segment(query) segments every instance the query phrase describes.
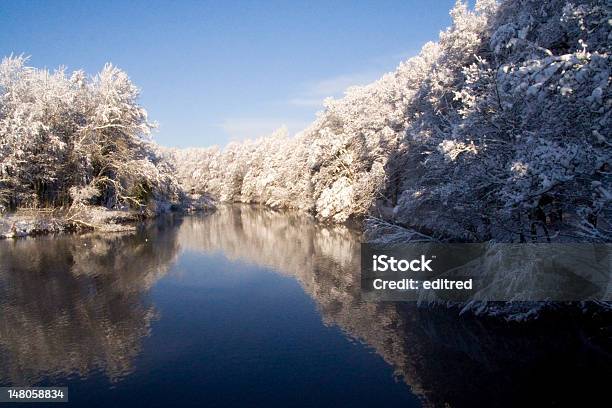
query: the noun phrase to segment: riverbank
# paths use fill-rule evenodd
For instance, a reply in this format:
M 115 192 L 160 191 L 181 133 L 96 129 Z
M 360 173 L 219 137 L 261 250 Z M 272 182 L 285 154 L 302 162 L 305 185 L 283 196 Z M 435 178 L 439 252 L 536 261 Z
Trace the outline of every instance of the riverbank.
M 6 239 L 49 234 L 89 232 L 93 231 L 106 233 L 135 231 L 137 223 L 147 219 L 154 218 L 162 214 L 173 212 L 189 213 L 196 212 L 212 212 L 216 207 L 207 196 L 187 196 L 183 206 L 177 208 L 156 204 L 153 209 L 149 208 L 140 211 L 136 210 L 114 210 L 99 206 L 76 206 L 66 209 L 62 208 L 38 209 L 20 209 L 4 214 L 0 218 L 0 239 Z
M 95 230 L 105 232 L 131 231 L 135 229 L 135 223 L 143 219 L 142 215 L 132 211 L 115 211 L 100 207 L 88 207 L 77 211 L 58 209 L 21 209 L 3 216 L 0 220 L 0 238 L 11 238 L 69 232 L 82 232 Z

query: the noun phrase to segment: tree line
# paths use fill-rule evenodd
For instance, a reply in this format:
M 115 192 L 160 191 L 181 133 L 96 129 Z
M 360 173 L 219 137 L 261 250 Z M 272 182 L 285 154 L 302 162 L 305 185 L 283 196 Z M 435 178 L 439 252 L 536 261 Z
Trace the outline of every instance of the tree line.
M 274 207 L 299 208 L 331 222 L 366 220 L 366 229 L 375 236 L 398 234 L 398 240 L 415 236 L 458 241 L 532 241 L 577 240 L 610 241 L 612 237 L 611 199 L 610 85 L 610 8 L 602 1 L 555 1 L 537 2 L 479 0 L 472 11 L 461 1 L 451 10 L 452 26 L 440 34 L 439 42 L 425 44 L 420 54 L 401 63 L 396 70 L 367 86 L 350 88 L 342 99 L 326 99 L 325 108 L 308 128 L 294 137 L 288 137 L 281 131 L 269 137 L 229 145 L 223 150 L 213 148 L 170 152 L 183 171 L 180 179 L 196 190 L 214 195 L 218 200 L 259 203 Z

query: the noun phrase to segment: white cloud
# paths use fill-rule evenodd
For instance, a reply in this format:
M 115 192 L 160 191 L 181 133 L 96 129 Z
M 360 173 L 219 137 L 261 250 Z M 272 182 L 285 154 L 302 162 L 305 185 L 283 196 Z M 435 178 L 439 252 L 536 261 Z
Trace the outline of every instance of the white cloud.
M 360 86 L 369 84 L 380 78 L 385 72 L 392 71 L 400 62 L 418 54 L 418 50 L 404 50 L 393 54 L 375 57 L 366 63 L 371 67 L 366 71 L 346 74 L 305 83 L 293 98 L 289 99 L 289 104 L 296 106 L 307 107 L 322 107 L 324 99 L 328 97 L 338 98 L 343 96 L 345 91 L 352 86 Z
M 381 65 L 389 65 L 390 60 L 396 65 L 414 52 L 406 51 L 395 54 L 377 58 L 370 62 L 370 70 L 325 78 L 304 83 L 289 100 L 281 103 L 294 106 L 320 109 L 323 108 L 323 101 L 328 97 L 338 98 L 343 96 L 345 91 L 350 87 L 366 85 L 375 81 L 381 77 L 385 70 Z M 282 126 L 287 126 L 289 134 L 294 134 L 306 128 L 312 122 L 303 120 L 274 118 L 234 117 L 227 118 L 217 125 L 233 140 L 241 140 L 269 135 Z
M 388 63 L 399 65 L 399 63 L 408 60 L 408 59 L 418 55 L 420 51 L 420 47 L 416 49 L 408 50 L 404 50 L 388 56 L 381 57 L 374 59 L 379 63 L 389 64 Z
M 296 106 L 311 107 L 317 107 L 322 106 L 322 99 L 315 97 L 310 98 L 306 97 L 297 97 L 289 100 L 289 104 Z
M 380 75 L 380 73 L 358 73 L 346 75 L 342 75 L 318 81 L 312 84 L 308 91 L 312 94 L 326 97 L 342 95 L 346 89 L 352 86 L 363 85 L 367 84 L 377 79 Z
M 276 118 L 227 118 L 217 125 L 229 136 L 231 140 L 238 140 L 251 139 L 272 134 L 276 130 L 284 126 L 287 127 L 289 134 L 294 134 L 306 128 L 309 123 L 305 121 L 280 119 Z
M 295 106 L 322 107 L 323 100 L 328 97 L 332 97 L 336 98 L 341 97 L 348 88 L 354 86 L 365 85 L 374 81 L 380 76 L 380 72 L 364 72 L 362 73 L 346 74 L 311 82 L 304 85 L 302 90 L 295 97 L 290 99 L 289 103 Z

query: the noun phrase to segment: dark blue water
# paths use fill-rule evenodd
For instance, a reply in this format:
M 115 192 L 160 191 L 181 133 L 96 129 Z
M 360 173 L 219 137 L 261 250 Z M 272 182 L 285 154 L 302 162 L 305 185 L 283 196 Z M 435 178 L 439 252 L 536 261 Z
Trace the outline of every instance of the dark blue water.
M 305 282 L 315 265 L 331 269 L 330 273 L 352 273 L 346 270 L 354 267 L 358 236 L 345 228 L 321 228 L 308 219 L 245 208 L 238 210 L 224 209 L 208 217 L 169 218 L 143 228 L 137 235 L 65 236 L 2 242 L 2 324 L 0 344 L 4 369 L 0 370 L 3 385 L 68 385 L 70 406 L 313 406 L 346 404 L 371 407 L 381 400 L 406 406 L 421 405 L 406 384 L 393 375 L 393 368 L 367 344 L 353 339 L 337 325 L 323 322 L 319 304 L 308 290 L 331 290 L 322 283 Z
M 574 324 L 556 320 L 521 326 L 472 319 L 443 311 L 403 304 L 361 302 L 359 288 L 359 234 L 343 227 L 322 226 L 303 216 L 240 206 L 226 207 L 209 216 L 167 217 L 141 227 L 136 234 L 59 236 L 0 242 L 0 386 L 56 385 L 69 387 L 69 406 L 96 407 L 247 406 L 284 407 L 461 406 L 510 406 L 527 401 L 544 405 L 583 402 L 603 390 L 610 359 L 602 340 Z

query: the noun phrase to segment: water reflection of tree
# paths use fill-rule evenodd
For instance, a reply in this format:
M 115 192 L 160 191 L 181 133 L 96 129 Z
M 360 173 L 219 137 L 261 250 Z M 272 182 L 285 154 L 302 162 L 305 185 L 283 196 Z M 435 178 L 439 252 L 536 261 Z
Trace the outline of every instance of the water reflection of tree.
M 221 250 L 228 256 L 265 266 L 297 279 L 307 294 L 314 299 L 325 323 L 339 327 L 346 335 L 369 346 L 379 354 L 428 406 L 530 406 L 541 403 L 584 406 L 589 399 L 603 394 L 610 371 L 609 344 L 605 343 L 606 333 L 598 328 L 603 326 L 605 317 L 586 326 L 574 318 L 545 317 L 529 325 L 479 320 L 441 309 L 418 308 L 411 304 L 361 302 L 360 296 L 359 267 L 359 235 L 344 227 L 317 224 L 306 216 L 240 207 L 221 208 L 213 216 L 185 218 L 177 231 L 171 219 L 162 220 L 137 236 L 85 236 L 0 242 L 0 383 L 31 384 L 47 376 L 86 375 L 97 369 L 112 379 L 118 379 L 131 371 L 143 337 L 147 335 L 155 312 L 143 294 L 165 273 L 180 248 L 209 251 Z
M 142 337 L 148 335 L 155 311 L 143 295 L 166 271 L 178 252 L 178 246 L 173 229 L 153 225 L 142 233 L 134 235 L 94 235 L 32 239 L 0 242 L 0 378 L 2 384 L 26 385 L 35 383 L 45 379 L 69 375 L 85 376 L 99 370 L 114 381 L 132 371 L 134 358 L 140 352 Z
M 343 227 L 317 224 L 307 217 L 291 214 L 264 211 L 242 206 L 221 209 L 212 217 L 187 220 L 181 228 L 179 241 L 192 249 L 210 251 L 221 250 L 231 257 L 269 267 L 281 273 L 295 277 L 316 302 L 325 323 L 338 326 L 348 336 L 373 348 L 422 399 L 426 406 L 515 406 L 557 402 L 562 405 L 574 400 L 579 404 L 604 393 L 604 380 L 609 377 L 610 358 L 601 342 L 606 337 L 596 333 L 605 322 L 601 321 L 584 326 L 578 318 L 545 317 L 531 324 L 520 324 L 478 319 L 440 308 L 420 308 L 408 303 L 369 303 L 360 301 L 359 262 L 359 235 Z

